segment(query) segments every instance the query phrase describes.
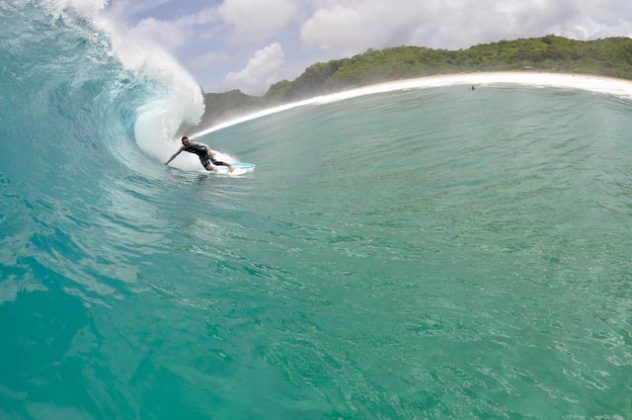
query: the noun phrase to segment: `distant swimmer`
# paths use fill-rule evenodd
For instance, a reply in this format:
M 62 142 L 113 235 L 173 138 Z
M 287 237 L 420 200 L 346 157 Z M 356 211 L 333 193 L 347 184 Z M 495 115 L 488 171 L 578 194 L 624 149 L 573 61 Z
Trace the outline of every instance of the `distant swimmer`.
M 199 158 L 202 165 L 207 171 L 216 171 L 213 165 L 218 166 L 227 166 L 229 174 L 235 169 L 230 163 L 215 160 L 214 156 L 216 152 L 210 149 L 205 145 L 200 143 L 192 142 L 190 140 L 187 136 L 183 136 L 181 140 L 183 146 L 164 164 L 167 165 L 183 151 L 196 154 Z
M 473 84 L 471 87 L 471 91 L 475 91 L 475 87 Z

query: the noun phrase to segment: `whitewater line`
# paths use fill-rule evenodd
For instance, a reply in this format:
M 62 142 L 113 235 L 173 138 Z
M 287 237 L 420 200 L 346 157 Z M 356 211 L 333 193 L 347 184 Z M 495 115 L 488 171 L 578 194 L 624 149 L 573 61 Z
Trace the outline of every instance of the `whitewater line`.
M 539 87 L 573 89 L 614 95 L 628 99 L 632 99 L 632 81 L 593 75 L 553 73 L 525 72 L 483 72 L 472 73 L 441 75 L 387 82 L 341 92 L 316 97 L 286 104 L 266 109 L 226 121 L 191 135 L 193 139 L 238 124 L 281 112 L 301 107 L 326 104 L 359 97 L 402 90 L 431 88 L 464 85 L 480 85 L 499 84 L 522 85 Z

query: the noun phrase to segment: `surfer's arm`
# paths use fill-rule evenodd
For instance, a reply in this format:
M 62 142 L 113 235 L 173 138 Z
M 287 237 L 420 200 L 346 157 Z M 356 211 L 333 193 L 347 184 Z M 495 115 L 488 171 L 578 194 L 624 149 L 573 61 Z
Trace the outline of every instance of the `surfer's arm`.
M 181 147 L 166 163 L 165 161 L 165 165 L 167 165 L 182 152 L 183 149 Z

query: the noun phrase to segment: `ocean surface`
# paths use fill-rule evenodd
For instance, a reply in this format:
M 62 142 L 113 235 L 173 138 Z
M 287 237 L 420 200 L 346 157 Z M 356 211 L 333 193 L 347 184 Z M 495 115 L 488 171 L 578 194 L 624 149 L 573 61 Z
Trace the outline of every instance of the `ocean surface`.
M 176 130 L 182 122 L 194 123 L 203 112 L 201 95 L 193 79 L 165 53 L 140 40 L 133 42 L 89 1 L 15 0 L 0 6 L 0 419 L 218 418 L 314 419 L 319 418 L 632 418 L 632 94 L 614 90 L 609 95 L 580 76 L 581 89 L 529 83 L 478 83 L 474 92 L 465 84 L 399 90 L 334 101 L 318 101 L 201 134 L 198 139 L 234 160 L 257 163 L 256 172 L 235 178 L 202 173 L 195 157 L 179 157 L 174 168 L 161 163 L 177 149 Z

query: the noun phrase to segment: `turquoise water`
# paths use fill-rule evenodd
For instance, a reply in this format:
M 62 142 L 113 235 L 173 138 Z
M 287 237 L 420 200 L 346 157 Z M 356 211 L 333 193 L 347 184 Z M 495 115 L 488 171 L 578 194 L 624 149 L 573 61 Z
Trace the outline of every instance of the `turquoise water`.
M 225 129 L 199 139 L 243 161 L 257 163 L 257 171 L 242 177 L 223 177 L 168 168 L 137 145 L 139 107 L 166 95 L 160 85 L 136 76 L 102 54 L 109 45 L 80 18 L 52 18 L 32 2 L 0 7 L 4 23 L 29 18 L 29 25 L 0 25 L 2 52 L 0 86 L 0 418 L 455 418 L 632 416 L 632 102 L 611 96 L 564 90 L 483 86 L 473 93 L 462 87 L 396 92 L 285 112 Z

